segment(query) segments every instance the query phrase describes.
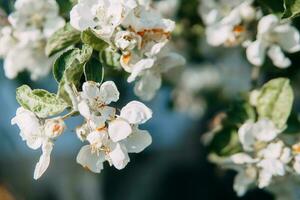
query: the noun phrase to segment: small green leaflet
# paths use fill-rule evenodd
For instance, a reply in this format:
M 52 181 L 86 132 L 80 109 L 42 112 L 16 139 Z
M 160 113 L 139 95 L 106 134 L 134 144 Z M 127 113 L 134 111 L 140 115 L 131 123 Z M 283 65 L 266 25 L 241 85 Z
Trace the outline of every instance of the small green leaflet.
M 284 9 L 285 9 L 283 14 L 283 18 L 293 18 L 299 16 L 300 12 L 300 0 L 284 0 Z
M 29 86 L 25 85 L 22 86 L 18 88 L 17 87 L 16 96 L 17 100 L 21 106 L 35 113 L 38 117 L 43 118 L 45 118 L 59 114 L 65 110 L 68 106 L 66 102 L 62 99 L 56 96 L 56 94 L 50 93 L 48 91 L 40 89 L 32 90 Z
M 281 129 L 285 128 L 286 124 L 291 112 L 293 104 L 294 98 L 292 87 L 290 85 L 289 79 L 283 78 L 278 78 L 270 81 L 264 85 L 260 91 L 257 101 L 257 106 L 256 104 L 257 112 L 260 118 L 267 118 L 273 121 L 277 127 Z
M 56 53 L 66 48 L 79 42 L 80 42 L 80 32 L 76 30 L 68 23 L 64 26 L 64 27 L 55 32 L 48 40 L 47 42 L 45 51 L 47 56 L 51 56 Z
M 103 81 L 104 77 L 104 69 L 102 65 L 97 59 L 93 58 L 91 58 L 84 66 L 84 70 L 85 80 L 88 81 L 92 81 L 100 83 Z
M 94 49 L 98 51 L 101 51 L 108 47 L 108 43 L 98 37 L 97 37 L 96 33 L 92 30 L 91 29 L 87 29 L 81 33 L 81 39 L 83 43 L 88 45 L 92 47 Z
M 90 46 L 84 45 L 81 50 L 77 48 L 76 49 L 72 49 L 66 52 L 59 57 L 56 61 L 53 68 L 53 73 L 55 77 L 55 78 L 59 83 L 59 85 L 58 96 L 64 99 L 70 105 L 72 105 L 72 102 L 67 91 L 65 90 L 65 86 L 66 84 L 70 85 L 74 85 L 75 87 L 79 87 L 80 83 L 82 77 L 84 72 L 83 67 L 88 61 L 91 57 L 93 50 Z

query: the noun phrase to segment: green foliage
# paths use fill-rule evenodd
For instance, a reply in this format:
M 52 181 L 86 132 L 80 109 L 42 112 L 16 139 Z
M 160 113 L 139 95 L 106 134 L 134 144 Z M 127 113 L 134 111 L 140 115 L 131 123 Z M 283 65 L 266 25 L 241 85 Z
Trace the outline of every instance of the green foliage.
M 233 127 L 230 126 L 223 128 L 215 134 L 216 134 L 209 147 L 210 150 L 215 153 L 219 156 L 228 156 L 241 151 L 242 149 L 240 144 L 236 127 Z
M 79 42 L 80 42 L 80 32 L 76 30 L 68 23 L 64 26 L 64 27 L 55 32 L 48 40 L 47 42 L 45 51 L 47 56 L 50 56 L 66 48 Z
M 108 67 L 118 68 L 122 67 L 120 65 L 120 61 L 121 55 L 117 52 L 111 49 L 112 48 L 107 48 L 102 51 L 101 51 L 99 55 L 100 59 L 103 64 L 104 65 Z
M 93 58 L 91 58 L 84 66 L 84 73 L 86 81 L 92 81 L 100 83 L 103 81 L 104 75 L 104 69 L 102 65 L 97 59 Z
M 42 118 L 46 118 L 50 116 L 56 115 L 64 111 L 68 106 L 64 100 L 58 97 L 54 94 L 47 92 L 49 91 L 39 89 L 33 90 L 28 86 L 26 85 L 22 85 L 24 86 L 19 87 L 16 92 L 16 96 L 17 100 L 21 106 L 35 113 L 38 117 Z
M 285 10 L 284 11 L 283 18 L 292 18 L 298 16 L 299 16 L 300 12 L 300 0 L 284 0 L 284 6 Z
M 278 78 L 272 80 L 265 84 L 259 92 L 259 95 L 257 99 L 257 103 L 256 107 L 259 118 L 267 118 L 273 121 L 277 127 L 281 129 L 285 128 L 288 118 L 291 112 L 294 98 L 294 94 L 289 82 L 289 79 L 283 78 Z
M 56 79 L 59 83 L 58 96 L 64 99 L 69 105 L 73 105 L 70 97 L 68 96 L 70 95 L 66 90 L 65 86 L 68 85 L 73 85 L 78 88 L 80 86 L 80 82 L 81 78 L 83 75 L 83 66 L 88 62 L 91 57 L 93 50 L 91 47 L 84 45 L 86 46 L 83 46 L 82 50 L 78 49 L 78 48 L 70 50 L 61 55 L 56 61 L 53 69 L 54 75 Z
M 88 45 L 92 47 L 94 47 L 92 48 L 98 51 L 101 51 L 108 47 L 108 43 L 98 37 L 97 36 L 95 32 L 90 29 L 87 29 L 81 33 L 81 39 L 83 43 Z
M 241 144 L 240 144 L 237 131 L 238 131 L 239 126 L 249 119 L 255 120 L 256 116 L 254 109 L 250 104 L 243 100 L 238 100 L 234 102 L 230 109 L 227 113 L 225 118 L 222 122 L 220 128 L 214 132 L 215 135 L 209 147 L 211 151 L 215 153 L 219 156 L 227 156 L 241 151 Z
M 283 0 L 275 0 L 277 1 L 271 0 L 257 0 L 258 3 L 262 9 L 266 14 L 277 14 L 281 16 L 284 11 L 284 4 Z

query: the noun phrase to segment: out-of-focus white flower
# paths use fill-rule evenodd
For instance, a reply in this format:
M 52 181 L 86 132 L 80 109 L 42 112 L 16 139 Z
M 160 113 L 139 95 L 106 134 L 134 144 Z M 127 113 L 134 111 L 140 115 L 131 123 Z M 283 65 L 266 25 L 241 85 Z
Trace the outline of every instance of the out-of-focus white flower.
M 36 80 L 47 75 L 51 69 L 51 65 L 54 59 L 55 58 L 49 58 L 45 55 L 44 50 L 44 40 L 39 42 L 27 43 L 19 43 L 13 48 L 8 51 L 4 61 L 4 66 L 5 74 L 7 78 L 12 79 L 16 78 L 19 73 L 27 70 L 30 74 L 31 80 Z
M 181 2 L 179 1 L 181 0 L 160 0 L 162 1 L 153 2 L 155 8 L 162 16 L 170 18 L 173 18 L 176 14 Z
M 226 168 L 235 170 L 239 173 L 235 176 L 234 189 L 239 196 L 243 196 L 251 186 L 256 185 L 260 188 L 268 187 L 272 183 L 274 177 L 284 177 L 288 172 L 292 172 L 290 165 L 293 160 L 294 164 L 294 170 L 297 172 L 298 165 L 297 160 L 298 158 L 294 156 L 290 148 L 281 140 L 277 137 L 280 131 L 275 128 L 273 123 L 267 120 L 261 120 L 255 123 L 250 123 L 248 122 L 241 126 L 239 130 L 239 138 L 243 148 L 243 151 L 224 158 L 220 158 L 216 156 L 212 157 L 212 161 Z
M 34 175 L 34 179 L 40 178 L 44 173 L 48 167 L 50 162 L 50 155 L 52 151 L 53 147 L 53 140 L 60 136 L 64 130 L 65 126 L 64 121 L 60 118 L 47 119 L 46 121 L 40 119 L 36 117 L 34 113 L 21 107 L 17 109 L 16 116 L 11 120 L 12 125 L 17 124 L 20 130 L 20 135 L 27 144 L 29 148 L 34 149 L 42 148 L 42 154 L 35 168 Z
M 257 35 L 256 40 L 249 45 L 247 49 L 247 58 L 253 65 L 260 66 L 264 64 L 266 53 L 272 61 L 274 65 L 280 68 L 285 68 L 291 66 L 291 61 L 284 55 L 283 51 L 290 53 L 294 53 L 300 51 L 300 35 L 298 30 L 287 22 L 281 22 L 277 16 L 271 14 L 264 17 L 259 21 L 258 27 L 258 31 Z
M 6 27 L 2 29 L 2 33 L 0 39 L 0 53 L 2 58 L 4 58 L 4 68 L 6 77 L 13 79 L 21 72 L 26 70 L 30 72 L 32 81 L 45 76 L 49 73 L 54 58 L 48 58 L 45 54 L 46 41 L 55 31 L 64 26 L 65 22 L 63 18 L 59 16 L 59 8 L 55 0 L 17 0 L 15 3 L 15 11 L 9 15 L 8 19 L 11 25 L 10 27 Z
M 36 0 L 17 0 L 15 3 L 15 11 L 9 15 L 9 21 L 14 28 L 22 32 L 37 30 L 41 31 L 43 35 L 47 38 L 51 36 L 55 31 L 64 26 L 65 22 L 63 18 L 59 16 L 59 9 L 58 5 L 55 0 L 42 0 L 44 1 Z
M 123 169 L 130 160 L 128 154 L 129 153 L 139 153 L 151 144 L 152 140 L 150 135 L 147 131 L 139 130 L 138 125 L 147 122 L 152 116 L 152 111 L 142 103 L 137 101 L 132 101 L 122 108 L 118 116 L 115 109 L 108 106 L 109 103 L 116 102 L 119 98 L 119 93 L 113 81 L 108 81 L 101 84 L 93 82 L 85 82 L 83 85 L 83 91 L 79 93 L 79 101 L 78 108 L 81 115 L 85 117 L 86 121 L 82 126 L 77 128 L 76 132 L 78 137 L 83 141 L 88 141 L 89 145 L 82 147 L 77 157 L 77 162 L 83 166 L 96 173 L 100 173 L 103 168 L 103 162 L 107 161 L 118 169 Z
M 241 126 L 238 132 L 240 141 L 243 146 L 244 150 L 248 151 L 252 151 L 256 142 L 269 142 L 276 138 L 277 136 L 281 131 L 277 129 L 272 121 L 266 119 L 262 119 L 255 123 L 249 122 L 246 123 Z
M 262 150 L 258 153 L 260 157 L 262 157 L 261 161 L 258 162 L 257 165 L 260 169 L 261 168 L 258 181 L 259 182 L 258 186 L 261 188 L 268 186 L 271 182 L 273 176 L 284 176 L 286 172 L 286 167 L 285 165 L 290 162 L 291 158 L 291 151 L 289 148 L 285 147 L 282 141 L 277 141 L 279 142 L 269 144 L 266 148 Z
M 239 0 L 231 1 L 224 0 L 220 2 L 213 1 L 207 0 L 202 0 L 199 8 L 199 12 L 205 24 L 207 25 L 206 30 L 207 41 L 210 45 L 215 46 L 225 45 L 226 46 L 234 46 L 243 42 L 247 39 L 248 32 L 247 28 L 249 22 L 253 21 L 256 17 L 256 12 L 253 6 L 252 7 L 253 0 L 247 0 L 243 1 Z
M 137 71 L 132 71 L 131 75 L 129 76 L 128 81 L 132 81 L 138 78 L 137 82 L 135 84 L 134 93 L 142 99 L 146 101 L 153 99 L 157 91 L 161 86 L 162 80 L 162 74 L 167 72 L 171 69 L 176 67 L 183 66 L 185 63 L 185 59 L 180 55 L 176 53 L 170 52 L 166 49 L 164 48 L 156 58 L 154 59 L 149 60 L 149 66 L 151 65 L 151 67 L 144 67 L 146 66 L 140 68 L 143 70 L 138 69 Z
M 1 29 L 0 40 L 0 56 L 1 58 L 5 58 L 7 55 L 9 51 L 9 50 L 15 46 L 17 42 L 17 40 L 13 35 L 13 31 L 11 27 L 10 26 L 6 26 Z

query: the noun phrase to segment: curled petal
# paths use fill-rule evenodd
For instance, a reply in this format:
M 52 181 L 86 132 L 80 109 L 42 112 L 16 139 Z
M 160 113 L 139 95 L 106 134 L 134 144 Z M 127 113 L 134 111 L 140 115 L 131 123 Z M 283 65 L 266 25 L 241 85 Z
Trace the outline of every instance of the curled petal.
M 286 68 L 290 66 L 291 64 L 291 63 L 290 59 L 285 56 L 281 49 L 278 45 L 272 45 L 268 51 L 268 55 L 271 59 L 274 65 L 280 68 Z
M 119 96 L 120 94 L 114 82 L 112 81 L 107 81 L 102 84 L 100 88 L 100 95 L 102 102 L 104 102 L 106 105 L 111 103 L 112 102 L 117 102 L 119 100 Z
M 108 131 L 109 135 L 112 140 L 112 141 L 117 142 L 126 138 L 132 133 L 132 129 L 129 123 L 126 121 L 122 119 L 118 119 L 111 121 L 108 126 Z
M 263 64 L 265 60 L 265 58 L 266 46 L 261 41 L 257 40 L 255 41 L 249 45 L 246 51 L 247 58 L 251 64 L 258 66 L 264 65 Z
M 44 173 L 47 169 L 50 163 L 50 157 L 53 147 L 53 143 L 51 142 L 47 142 L 43 144 L 42 149 L 43 152 L 40 158 L 38 163 L 36 165 L 34 173 L 34 179 L 39 179 Z
M 129 121 L 130 124 L 142 124 L 149 120 L 151 117 L 152 119 L 152 111 L 146 106 L 142 103 L 137 101 L 133 101 L 129 103 L 124 107 L 122 109 L 120 115 L 123 118 Z
M 294 27 L 289 24 L 286 24 L 276 27 L 275 31 L 277 34 L 277 38 L 279 46 L 285 51 L 292 53 L 296 52 L 300 50 L 300 35 L 298 30 Z

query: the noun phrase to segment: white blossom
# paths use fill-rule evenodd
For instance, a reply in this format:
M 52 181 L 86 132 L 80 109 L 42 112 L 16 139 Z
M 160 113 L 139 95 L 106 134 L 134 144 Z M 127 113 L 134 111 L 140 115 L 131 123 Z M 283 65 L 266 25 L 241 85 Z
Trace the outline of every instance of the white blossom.
M 253 65 L 260 66 L 264 64 L 266 53 L 272 61 L 274 65 L 280 68 L 285 68 L 291 66 L 291 61 L 284 55 L 283 51 L 290 53 L 294 53 L 300 51 L 300 36 L 299 31 L 288 22 L 284 22 L 279 19 L 274 15 L 270 14 L 270 15 L 265 16 L 259 21 L 258 25 L 258 29 L 257 33 L 256 40 L 249 45 L 247 49 L 247 58 Z
M 152 116 L 152 111 L 142 103 L 137 101 L 132 101 L 122 108 L 117 116 L 116 109 L 108 106 L 109 103 L 116 102 L 119 98 L 119 93 L 113 81 L 108 81 L 101 84 L 93 82 L 85 82 L 83 85 L 83 91 L 79 93 L 79 103 L 78 108 L 81 115 L 85 118 L 86 122 L 76 130 L 78 138 L 83 141 L 86 141 L 90 144 L 82 147 L 77 157 L 77 162 L 93 172 L 98 173 L 103 169 L 103 162 L 107 161 L 117 169 L 123 169 L 128 163 L 130 161 L 128 153 L 139 153 L 152 143 L 151 135 L 146 131 L 138 129 L 138 125 L 142 124 L 149 120 Z
M 50 163 L 50 157 L 53 147 L 54 143 L 54 139 L 61 135 L 65 128 L 64 121 L 60 118 L 56 118 L 44 120 L 40 119 L 32 112 L 21 107 L 17 109 L 16 116 L 11 120 L 12 125 L 17 124 L 20 130 L 20 135 L 24 141 L 26 141 L 28 147 L 35 150 L 42 147 L 42 154 L 35 168 L 34 175 L 34 179 L 39 179 L 44 173 L 47 169 Z
M 232 46 L 240 44 L 248 39 L 248 23 L 256 19 L 256 12 L 253 6 L 252 7 L 253 0 L 241 0 L 229 1 L 225 0 L 219 1 L 211 0 L 201 0 L 201 3 L 199 7 L 199 12 L 203 20 L 206 25 L 206 35 L 208 44 L 215 46 L 225 45 L 226 46 Z
M 6 78 L 13 79 L 21 72 L 26 71 L 30 72 L 31 78 L 32 80 L 36 80 L 47 75 L 49 72 L 54 58 L 48 58 L 45 54 L 46 41 L 55 31 L 64 26 L 65 22 L 63 18 L 59 16 L 59 8 L 55 0 L 17 0 L 15 3 L 15 11 L 10 14 L 8 18 L 10 26 L 3 28 L 0 40 L 0 52 L 1 56 L 4 60 L 4 67 Z

